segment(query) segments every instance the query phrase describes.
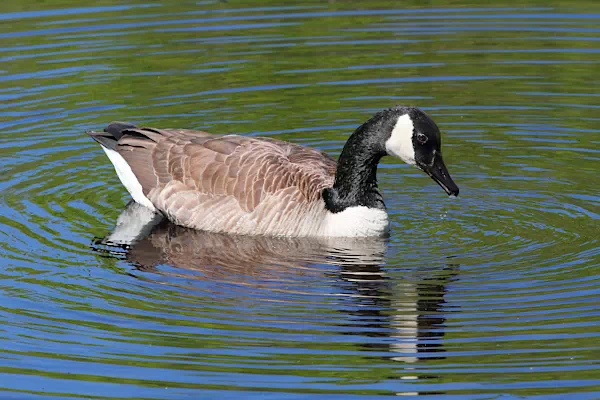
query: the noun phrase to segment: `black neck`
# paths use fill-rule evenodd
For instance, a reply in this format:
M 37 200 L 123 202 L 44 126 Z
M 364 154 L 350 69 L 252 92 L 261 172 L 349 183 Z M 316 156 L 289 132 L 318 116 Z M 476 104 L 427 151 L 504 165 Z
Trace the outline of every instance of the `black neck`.
M 357 129 L 350 137 L 344 147 L 338 161 L 334 186 L 323 190 L 323 198 L 329 211 L 336 213 L 353 206 L 363 206 L 371 208 L 385 209 L 383 198 L 378 188 L 376 175 L 378 162 L 386 153 L 378 132 L 381 127 L 369 120 Z

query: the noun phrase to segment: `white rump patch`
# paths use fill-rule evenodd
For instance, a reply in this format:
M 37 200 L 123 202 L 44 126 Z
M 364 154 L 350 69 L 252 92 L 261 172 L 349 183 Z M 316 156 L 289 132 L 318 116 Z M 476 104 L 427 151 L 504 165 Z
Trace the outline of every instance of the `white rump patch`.
M 156 209 L 150 200 L 143 193 L 142 187 L 137 178 L 134 174 L 131 168 L 123 157 L 117 152 L 108 148 L 101 146 L 112 163 L 119 178 L 122 183 L 131 195 L 134 201 L 156 212 Z
M 337 213 L 332 213 L 327 211 L 322 231 L 322 236 L 343 237 L 381 237 L 388 233 L 389 229 L 389 223 L 388 216 L 385 210 L 370 208 L 363 206 L 356 206 L 354 207 L 349 207 L 342 211 Z
M 411 165 L 415 165 L 415 153 L 412 139 L 413 137 L 414 126 L 412 120 L 408 114 L 405 114 L 399 117 L 389 139 L 385 142 L 386 150 L 389 155 L 397 157 L 401 159 L 406 163 Z
M 104 239 L 102 243 L 111 244 L 120 244 L 131 245 L 138 240 L 143 238 L 149 234 L 154 226 L 163 220 L 164 217 L 160 214 L 137 202 L 130 202 L 118 217 L 115 227 L 109 236 Z

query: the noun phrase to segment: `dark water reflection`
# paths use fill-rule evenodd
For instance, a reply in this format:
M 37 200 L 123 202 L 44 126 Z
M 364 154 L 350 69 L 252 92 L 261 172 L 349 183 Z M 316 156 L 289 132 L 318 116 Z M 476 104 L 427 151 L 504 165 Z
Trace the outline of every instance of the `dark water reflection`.
M 394 374 L 386 379 L 423 380 L 437 378 L 413 370 L 410 365 L 420 360 L 443 360 L 443 341 L 446 313 L 452 312 L 444 299 L 447 283 L 456 278 L 460 266 L 450 263 L 438 267 L 425 265 L 412 271 L 415 275 L 403 279 L 391 278 L 383 265 L 388 244 L 386 239 L 312 238 L 278 238 L 225 235 L 192 230 L 173 225 L 133 202 L 119 216 L 114 230 L 104 238 L 95 240 L 92 248 L 103 256 L 123 259 L 136 268 L 128 274 L 148 282 L 166 284 L 196 301 L 205 302 L 204 297 L 210 297 L 212 302 L 224 304 L 231 302 L 243 303 L 245 308 L 264 308 L 263 303 L 275 302 L 288 307 L 276 307 L 285 314 L 269 314 L 267 324 L 242 320 L 245 326 L 257 324 L 253 335 L 262 336 L 271 329 L 281 329 L 292 337 L 299 335 L 293 348 L 309 355 L 319 344 L 312 342 L 314 336 L 321 336 L 320 327 L 327 326 L 326 341 L 336 336 L 345 346 L 344 354 L 368 360 L 369 364 L 389 362 L 402 366 L 403 372 Z M 299 365 L 300 369 L 316 364 L 321 368 L 335 368 L 335 352 L 325 358 L 306 359 L 307 365 Z M 154 302 L 153 307 L 159 310 L 165 305 Z M 310 339 L 308 343 L 301 337 L 307 335 Z M 228 333 L 237 334 L 232 326 Z M 231 316 L 223 316 L 231 324 Z M 196 329 L 202 330 L 201 325 L 194 324 Z

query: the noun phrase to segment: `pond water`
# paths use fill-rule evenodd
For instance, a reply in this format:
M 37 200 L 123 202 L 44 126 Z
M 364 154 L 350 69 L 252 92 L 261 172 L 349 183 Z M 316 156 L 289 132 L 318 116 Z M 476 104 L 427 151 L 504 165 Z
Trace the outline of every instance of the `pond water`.
M 361 399 L 388 395 L 423 396 L 444 399 L 536 398 L 541 399 L 600 399 L 600 7 L 596 1 L 528 1 L 520 8 L 502 0 L 487 8 L 474 1 L 339 2 L 229 1 L 101 1 L 94 2 L 25 0 L 0 4 L 0 331 L 0 397 L 8 399 L 84 398 L 89 399 L 172 399 L 197 398 L 290 399 Z M 426 175 L 395 160 L 384 160 L 378 174 L 393 226 L 389 240 L 326 241 L 248 238 L 193 232 L 160 222 L 130 247 L 106 244 L 119 218 L 141 220 L 103 152 L 83 131 L 101 128 L 114 119 L 151 126 L 204 129 L 212 132 L 269 136 L 319 148 L 337 156 L 349 134 L 374 112 L 398 104 L 419 106 L 428 112 L 442 129 L 445 162 L 461 190 L 460 198 L 449 198 Z

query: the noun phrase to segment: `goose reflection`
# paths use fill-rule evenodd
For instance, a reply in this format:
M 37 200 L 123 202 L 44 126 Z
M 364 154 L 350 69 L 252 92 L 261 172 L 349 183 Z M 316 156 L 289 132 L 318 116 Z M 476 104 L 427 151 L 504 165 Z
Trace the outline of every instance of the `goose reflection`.
M 354 291 L 357 295 L 353 300 L 353 306 L 346 311 L 355 318 L 356 324 L 349 323 L 348 328 L 377 328 L 360 333 L 365 336 L 376 337 L 390 337 L 392 341 L 367 343 L 365 347 L 375 350 L 389 350 L 400 354 L 392 356 L 394 360 L 412 363 L 424 358 L 431 359 L 444 358 L 439 354 L 429 354 L 445 352 L 442 341 L 448 307 L 445 298 L 447 291 L 446 285 L 454 279 L 458 271 L 458 264 L 448 264 L 438 270 L 393 272 L 392 268 L 386 269 L 376 265 L 343 265 L 339 277 L 346 282 L 345 292 Z M 360 331 L 349 330 L 348 334 L 359 334 Z M 366 325 L 364 321 L 372 321 Z
M 131 203 L 120 216 L 114 229 L 107 237 L 94 241 L 94 249 L 105 254 L 124 258 L 138 270 L 177 277 L 248 286 L 263 290 L 290 291 L 300 294 L 312 284 L 327 284 L 327 290 L 335 296 L 335 305 L 345 334 L 361 338 L 358 345 L 364 352 L 377 354 L 382 359 L 398 363 L 398 371 L 393 377 L 404 381 L 428 379 L 433 377 L 419 374 L 414 366 L 419 360 L 444 359 L 443 337 L 448 309 L 446 302 L 447 284 L 457 277 L 458 266 L 452 263 L 400 270 L 384 265 L 387 243 L 381 239 L 306 239 L 240 236 L 210 233 L 188 229 L 171 224 L 136 203 Z
M 220 234 L 194 230 L 172 224 L 146 208 L 135 203 L 130 203 L 120 215 L 112 232 L 104 238 L 95 240 L 93 246 L 94 250 L 103 254 L 126 259 L 139 270 L 151 270 L 160 274 L 165 273 L 157 266 L 166 265 L 177 267 L 181 276 L 193 271 L 195 279 L 225 280 L 230 283 L 270 281 L 275 282 L 285 281 L 292 282 L 294 276 L 323 275 L 324 271 L 313 266 L 317 264 L 337 264 L 337 261 L 358 265 L 376 265 L 384 261 L 386 243 L 384 239 L 320 238 L 295 238 Z

